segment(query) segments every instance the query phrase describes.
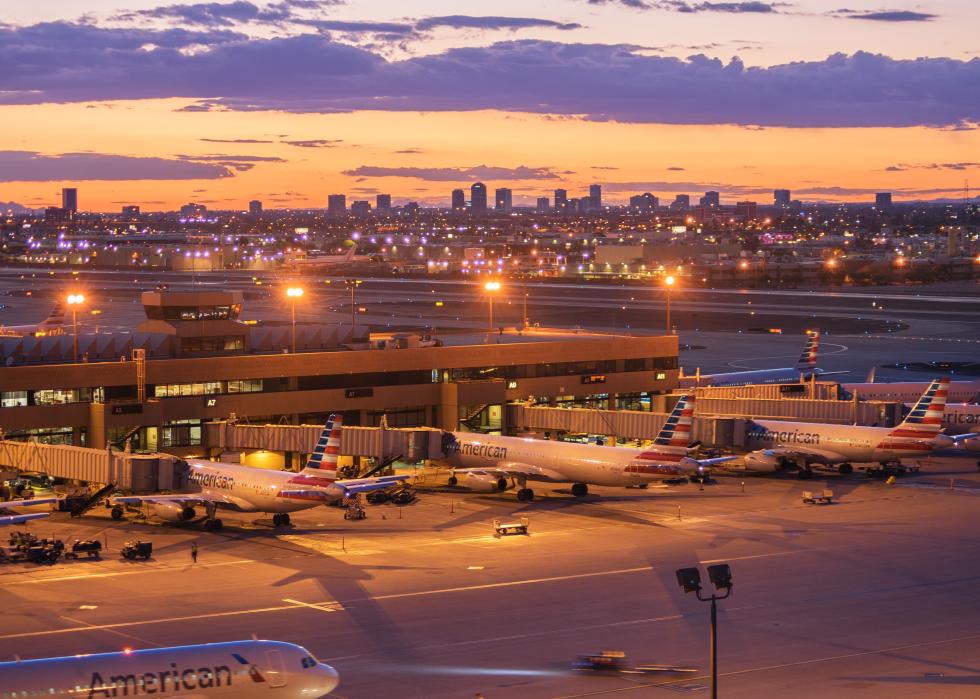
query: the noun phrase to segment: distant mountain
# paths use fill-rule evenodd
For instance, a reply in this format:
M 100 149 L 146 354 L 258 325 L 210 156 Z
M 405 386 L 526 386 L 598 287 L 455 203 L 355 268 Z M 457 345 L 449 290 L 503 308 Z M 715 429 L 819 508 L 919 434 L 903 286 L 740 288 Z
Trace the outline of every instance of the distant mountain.
M 34 210 L 15 202 L 4 202 L 0 201 L 0 212 L 5 213 L 11 211 L 16 214 L 28 213 Z

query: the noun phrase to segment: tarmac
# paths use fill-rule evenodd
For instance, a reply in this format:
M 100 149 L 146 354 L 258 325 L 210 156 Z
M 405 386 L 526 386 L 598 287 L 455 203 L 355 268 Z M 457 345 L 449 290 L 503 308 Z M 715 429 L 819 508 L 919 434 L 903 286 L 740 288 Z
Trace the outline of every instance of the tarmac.
M 434 487 L 408 506 L 369 505 L 367 520 L 347 523 L 338 507 L 320 507 L 293 515 L 292 527 L 275 530 L 266 516 L 227 514 L 223 533 L 206 533 L 198 526 L 111 521 L 102 510 L 77 520 L 60 513 L 16 528 L 66 539 L 98 537 L 108 544 L 103 561 L 64 562 L 45 568 L 21 563 L 0 566 L 0 596 L 4 611 L 0 659 L 36 657 L 260 637 L 301 643 L 342 674 L 336 697 L 472 697 L 478 692 L 488 699 L 603 696 L 652 697 L 708 694 L 708 606 L 677 587 L 676 568 L 725 562 L 733 567 L 734 593 L 719 604 L 719 684 L 723 697 L 974 697 L 980 685 L 980 607 L 975 600 L 980 574 L 980 476 L 974 459 L 938 462 L 893 484 L 858 476 L 814 479 L 727 475 L 708 485 L 651 486 L 648 490 L 597 488 L 585 499 L 574 499 L 565 487 L 535 487 L 539 500 L 518 504 L 513 493 L 481 494 Z M 575 655 L 621 649 L 629 662 L 697 667 L 696 674 L 580 675 L 569 667 Z M 117 554 L 125 541 L 137 538 L 153 541 L 154 555 L 149 562 L 124 562 Z M 491 521 L 528 517 L 530 536 L 494 537 Z M 827 487 L 835 493 L 831 505 L 805 505 L 800 493 Z M 191 563 L 191 542 L 200 546 L 199 563 Z

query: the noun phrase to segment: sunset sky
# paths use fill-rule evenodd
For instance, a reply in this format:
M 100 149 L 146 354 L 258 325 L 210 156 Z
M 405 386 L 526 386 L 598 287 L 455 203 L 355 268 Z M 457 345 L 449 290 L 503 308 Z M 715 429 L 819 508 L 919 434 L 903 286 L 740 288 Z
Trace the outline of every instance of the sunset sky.
M 980 184 L 980 55 L 975 37 L 980 7 L 974 0 L 907 2 L 703 2 L 687 0 L 502 0 L 478 6 L 451 0 L 299 0 L 171 4 L 142 0 L 87 0 L 82 15 L 75 0 L 6 0 L 0 24 L 0 200 L 33 208 L 58 204 L 61 186 L 78 185 L 80 209 L 113 211 L 130 203 L 165 211 L 194 200 L 218 209 L 242 209 L 255 197 L 269 208 L 325 206 L 327 193 L 346 193 L 349 201 L 389 191 L 396 202 L 447 203 L 450 190 L 476 182 L 513 187 L 518 204 L 563 187 L 574 196 L 593 182 L 602 182 L 607 203 L 646 190 L 664 197 L 718 188 L 724 201 L 748 198 L 769 203 L 773 187 L 788 188 L 800 199 L 869 201 L 875 191 L 894 191 L 896 200 L 960 197 L 968 179 Z

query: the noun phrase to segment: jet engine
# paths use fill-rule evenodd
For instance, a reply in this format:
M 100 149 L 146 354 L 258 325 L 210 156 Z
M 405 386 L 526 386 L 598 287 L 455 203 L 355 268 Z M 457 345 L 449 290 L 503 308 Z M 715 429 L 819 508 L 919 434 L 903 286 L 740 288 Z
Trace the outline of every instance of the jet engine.
M 475 473 L 471 472 L 465 474 L 461 485 L 469 489 L 480 492 L 492 492 L 503 491 L 510 487 L 510 483 L 505 478 L 499 477 L 489 473 Z
M 182 504 L 171 502 L 158 502 L 153 505 L 155 515 L 161 519 L 168 522 L 185 522 L 194 518 L 196 514 L 194 508 L 181 505 Z
M 770 450 L 760 450 L 749 453 L 745 456 L 744 461 L 746 470 L 756 472 L 771 473 L 780 471 L 785 468 L 785 459 L 775 454 Z

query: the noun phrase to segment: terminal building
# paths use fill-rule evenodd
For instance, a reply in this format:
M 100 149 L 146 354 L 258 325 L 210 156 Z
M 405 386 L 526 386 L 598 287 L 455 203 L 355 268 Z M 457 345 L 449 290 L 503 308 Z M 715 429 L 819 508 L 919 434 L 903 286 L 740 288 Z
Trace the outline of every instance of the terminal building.
M 0 370 L 0 426 L 6 438 L 102 449 L 128 441 L 135 449 L 184 456 L 203 455 L 204 424 L 233 417 L 240 423 L 321 424 L 330 412 L 342 413 L 347 426 L 377 426 L 384 416 L 391 427 L 429 426 L 444 429 L 512 433 L 521 426 L 508 424 L 508 404 L 531 399 L 538 405 L 608 409 L 645 409 L 678 386 L 678 344 L 676 336 L 631 336 L 552 332 L 470 333 L 423 340 L 412 334 L 380 338 L 348 325 L 297 326 L 297 339 L 291 338 L 289 324 L 271 327 L 249 326 L 238 320 L 242 296 L 236 292 L 158 292 L 143 294 L 147 319 L 134 334 L 79 336 L 79 348 L 73 349 L 71 336 L 3 339 L 4 363 Z

